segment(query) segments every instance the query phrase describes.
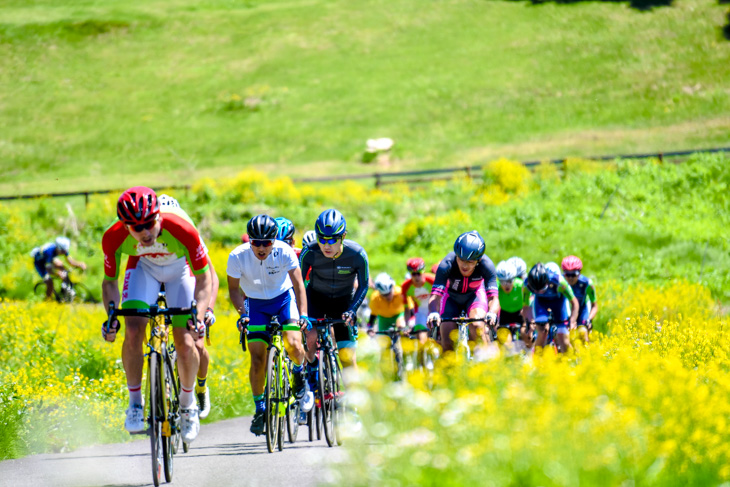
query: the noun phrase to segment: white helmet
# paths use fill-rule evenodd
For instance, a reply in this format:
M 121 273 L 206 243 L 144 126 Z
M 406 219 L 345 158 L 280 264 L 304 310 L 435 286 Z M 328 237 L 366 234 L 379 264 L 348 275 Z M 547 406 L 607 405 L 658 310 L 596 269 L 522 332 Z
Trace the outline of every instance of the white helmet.
M 497 278 L 501 281 L 510 281 L 514 279 L 517 275 L 515 267 L 513 263 L 509 261 L 501 261 L 496 268 L 496 272 Z
M 157 197 L 160 207 L 171 207 L 180 208 L 179 202 L 174 198 L 166 194 L 162 194 Z
M 527 270 L 525 261 L 519 257 L 515 256 L 507 260 L 507 262 L 512 263 L 515 269 L 516 275 L 520 277 L 523 281 L 527 276 Z
M 393 290 L 395 282 L 387 273 L 380 273 L 376 278 L 374 284 L 375 289 L 382 295 L 390 294 Z
M 68 238 L 64 237 L 61 236 L 56 238 L 55 242 L 58 248 L 59 248 L 66 254 L 70 253 L 69 252 L 70 246 L 70 241 Z
M 307 246 L 316 241 L 316 234 L 314 230 L 308 230 L 304 235 L 302 239 L 303 246 Z
M 556 274 L 561 275 L 561 269 L 559 265 L 557 263 L 553 262 L 548 262 L 550 263 L 545 264 L 546 269 Z

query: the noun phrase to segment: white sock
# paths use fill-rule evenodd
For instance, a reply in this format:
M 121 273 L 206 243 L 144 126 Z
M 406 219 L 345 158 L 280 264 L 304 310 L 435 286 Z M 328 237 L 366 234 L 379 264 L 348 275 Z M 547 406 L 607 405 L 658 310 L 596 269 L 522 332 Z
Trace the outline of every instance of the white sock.
M 194 387 L 189 390 L 181 386 L 181 391 L 179 401 L 180 399 L 180 409 L 188 409 L 192 407 L 195 403 L 195 398 L 193 393 Z
M 136 405 L 143 405 L 142 400 L 141 383 L 140 385 L 132 386 L 128 385 L 129 397 L 129 406 L 130 408 Z

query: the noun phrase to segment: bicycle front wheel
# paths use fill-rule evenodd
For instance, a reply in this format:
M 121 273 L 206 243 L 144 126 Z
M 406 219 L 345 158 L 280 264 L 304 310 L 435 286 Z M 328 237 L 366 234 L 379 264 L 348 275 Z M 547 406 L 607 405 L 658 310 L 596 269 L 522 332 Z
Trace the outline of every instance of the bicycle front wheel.
M 154 486 L 158 487 L 163 473 L 164 457 L 162 431 L 163 412 L 164 408 L 162 402 L 163 398 L 160 371 L 160 355 L 156 352 L 151 352 L 149 356 L 149 365 L 148 369 L 149 379 L 149 414 L 152 472 Z
M 319 386 L 321 402 L 322 421 L 324 428 L 325 438 L 329 447 L 333 447 L 336 441 L 334 424 L 335 422 L 335 395 L 332 366 L 331 362 L 327 354 L 322 353 L 320 357 L 319 364 Z
M 278 358 L 279 352 L 276 348 L 271 347 L 268 354 L 265 396 L 265 422 L 267 445 L 268 451 L 271 453 L 277 445 L 279 429 L 279 405 L 278 400 L 280 396 L 280 387 L 278 369 Z
M 299 421 L 301 402 L 295 398 L 287 405 L 286 412 L 286 418 L 288 438 L 290 443 L 294 443 L 297 438 L 299 426 Z M 288 370 L 289 374 L 285 374 L 288 378 L 293 374 L 291 362 L 287 362 L 286 366 Z M 286 396 L 291 396 L 291 387 L 289 387 L 289 394 Z
M 93 295 L 89 289 L 83 284 L 79 283 L 75 283 L 74 286 L 75 296 L 76 300 L 85 303 L 97 303 L 99 302 Z
M 177 452 L 180 439 L 180 426 L 179 405 L 174 373 L 171 364 L 170 358 L 166 355 L 163 368 L 164 374 L 162 382 L 167 413 L 166 422 L 166 428 L 163 428 L 163 440 L 164 468 L 165 478 L 167 482 L 171 482 L 173 477 L 173 454 Z

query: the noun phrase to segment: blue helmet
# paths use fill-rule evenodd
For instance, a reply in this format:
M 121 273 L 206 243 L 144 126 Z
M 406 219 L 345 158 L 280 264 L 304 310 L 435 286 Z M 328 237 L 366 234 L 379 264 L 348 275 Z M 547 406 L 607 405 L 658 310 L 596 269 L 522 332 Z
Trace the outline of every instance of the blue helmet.
M 315 231 L 317 235 L 330 238 L 342 237 L 346 232 L 346 222 L 344 217 L 338 210 L 332 209 L 328 209 L 320 214 L 315 223 Z
M 475 230 L 461 234 L 456 240 L 454 246 L 454 251 L 457 257 L 463 260 L 470 261 L 478 260 L 484 255 L 485 249 L 485 244 L 484 240 L 476 230 Z
M 289 243 L 293 238 L 295 232 L 295 228 L 293 224 L 289 219 L 282 217 L 274 218 L 278 228 L 276 239 Z

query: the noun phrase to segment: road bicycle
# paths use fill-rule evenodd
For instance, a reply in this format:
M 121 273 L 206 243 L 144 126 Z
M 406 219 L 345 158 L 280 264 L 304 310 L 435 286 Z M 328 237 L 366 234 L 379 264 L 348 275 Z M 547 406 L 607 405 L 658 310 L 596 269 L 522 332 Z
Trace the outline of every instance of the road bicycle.
M 394 378 L 397 382 L 403 380 L 405 373 L 404 355 L 401 340 L 404 330 L 394 327 L 390 327 L 389 329 L 381 331 L 375 331 L 376 335 L 381 335 L 389 337 L 391 343 L 390 346 L 390 370 L 392 370 L 394 374 Z
M 266 326 L 266 330 L 270 337 L 270 343 L 267 350 L 265 398 L 265 428 L 268 452 L 272 452 L 276 449 L 283 451 L 285 422 L 290 442 L 294 442 L 297 436 L 300 402 L 296 400 L 293 391 L 293 374 L 292 365 L 283 346 L 283 337 L 284 325 L 278 322 L 278 318 L 275 314 Z M 246 350 L 246 333 L 249 326 L 249 322 L 241 323 L 241 331 L 240 342 L 244 351 Z
M 317 347 L 316 356 L 318 361 L 317 378 L 318 385 L 315 397 L 315 405 L 318 410 L 317 418 L 323 428 L 326 441 L 329 447 L 342 444 L 342 438 L 337 431 L 343 420 L 344 409 L 340 403 L 343 392 L 342 371 L 336 346 L 330 329 L 332 325 L 340 324 L 348 326 L 344 320 L 325 318 L 321 319 L 311 319 L 312 325 L 317 331 Z M 316 429 L 320 428 L 319 422 Z
M 458 337 L 454 345 L 454 351 L 457 356 L 460 356 L 467 360 L 472 360 L 473 356 L 469 343 L 469 324 L 479 322 L 484 322 L 486 318 L 472 318 L 466 317 L 462 312 L 462 315 L 458 317 L 442 318 L 440 323 L 448 322 L 452 322 L 457 325 Z M 485 333 L 490 331 L 485 329 Z
M 153 483 L 157 487 L 161 480 L 163 472 L 166 481 L 171 483 L 173 476 L 173 455 L 177 453 L 181 442 L 181 422 L 179 398 L 180 386 L 176 363 L 176 354 L 174 343 L 170 343 L 169 336 L 172 325 L 172 316 L 187 315 L 195 322 L 197 321 L 197 305 L 194 299 L 189 308 L 167 308 L 164 291 L 159 293 L 157 302 L 148 308 L 116 309 L 113 302 L 109 302 L 109 318 L 106 325 L 109 332 L 111 323 L 119 316 L 135 316 L 150 318 L 150 335 L 147 344 L 147 366 L 146 389 L 148 393 L 148 413 L 147 417 L 148 429 L 138 434 L 150 435 Z M 184 453 L 188 451 L 188 445 L 182 441 Z
M 82 302 L 87 303 L 97 303 L 99 302 L 85 285 L 79 282 L 74 282 L 70 277 L 70 272 L 65 271 L 63 277 L 53 274 L 51 276 L 53 283 L 53 291 L 52 295 L 55 300 L 60 303 Z M 45 299 L 47 286 L 44 280 L 34 284 L 34 295 Z

